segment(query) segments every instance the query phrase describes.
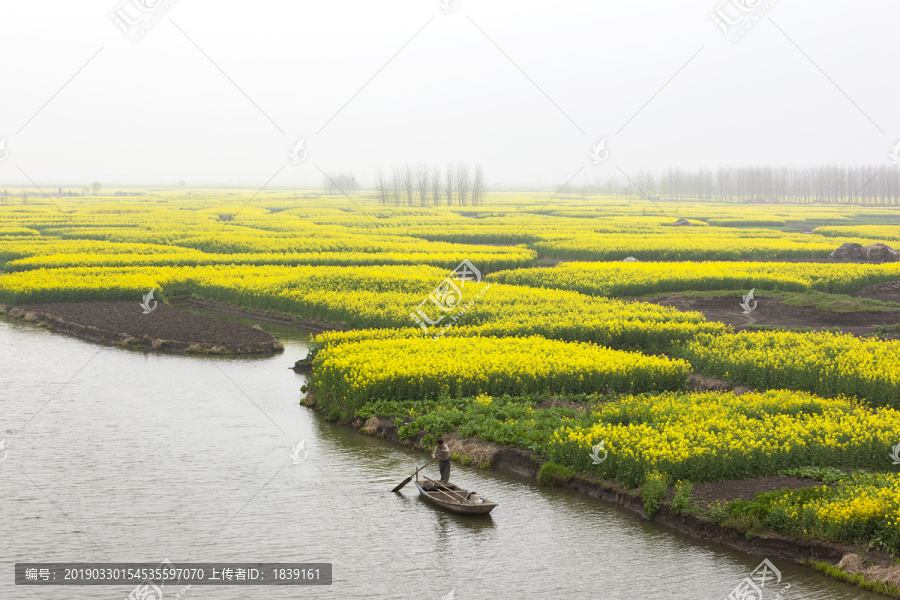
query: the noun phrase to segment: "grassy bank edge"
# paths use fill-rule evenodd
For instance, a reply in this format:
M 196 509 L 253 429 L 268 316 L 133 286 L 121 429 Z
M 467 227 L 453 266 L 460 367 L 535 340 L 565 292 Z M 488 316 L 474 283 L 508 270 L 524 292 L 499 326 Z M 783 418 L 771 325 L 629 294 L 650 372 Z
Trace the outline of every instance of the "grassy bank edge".
M 832 579 L 846 583 L 865 590 L 882 594 L 894 598 L 900 598 L 900 587 L 880 581 L 876 581 L 870 580 L 858 573 L 849 573 L 834 565 L 830 565 L 826 562 L 808 560 L 810 561 L 799 561 L 804 565 L 809 567 Z

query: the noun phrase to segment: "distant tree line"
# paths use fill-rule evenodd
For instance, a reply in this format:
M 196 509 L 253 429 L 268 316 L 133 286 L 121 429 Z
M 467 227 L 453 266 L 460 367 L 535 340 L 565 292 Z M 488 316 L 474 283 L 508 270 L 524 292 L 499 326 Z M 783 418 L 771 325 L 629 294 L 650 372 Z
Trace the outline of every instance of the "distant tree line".
M 376 176 L 375 186 L 380 205 L 433 206 L 483 206 L 486 189 L 486 181 L 482 165 L 476 165 L 472 170 L 466 163 L 448 164 L 442 172 L 439 166 L 417 165 L 394 166 L 389 175 L 380 169 Z
M 10 201 L 10 197 L 22 197 L 22 204 L 28 204 L 30 195 L 28 191 L 24 189 L 20 194 L 12 193 L 11 195 L 7 189 L 3 189 L 0 193 L 0 205 L 7 205 Z M 92 189 L 86 186 L 81 188 L 81 193 L 68 190 L 64 191 L 60 185 L 54 196 L 59 198 L 68 197 L 84 197 Z M 40 192 L 45 196 L 53 196 L 54 193 L 47 194 Z M 95 182 L 98 190 L 100 184 Z M 126 195 L 123 193 L 118 193 L 115 195 Z M 131 194 L 134 195 L 142 195 L 140 194 Z
M 579 193 L 583 195 L 601 193 L 619 197 L 640 198 L 645 194 L 653 199 L 666 200 L 711 200 L 733 202 L 822 203 L 900 206 L 900 165 L 870 167 L 825 166 L 813 167 L 722 167 L 715 169 L 686 170 L 674 168 L 658 173 L 643 170 L 628 174 L 628 178 L 621 175 L 612 175 L 602 180 L 598 178 L 593 181 L 583 179 L 581 185 L 572 181 L 562 191 L 568 194 Z
M 351 172 L 340 172 L 339 174 L 326 176 L 324 180 L 324 187 L 328 194 L 333 194 L 335 193 L 351 195 L 358 193 L 358 186 L 356 178 Z

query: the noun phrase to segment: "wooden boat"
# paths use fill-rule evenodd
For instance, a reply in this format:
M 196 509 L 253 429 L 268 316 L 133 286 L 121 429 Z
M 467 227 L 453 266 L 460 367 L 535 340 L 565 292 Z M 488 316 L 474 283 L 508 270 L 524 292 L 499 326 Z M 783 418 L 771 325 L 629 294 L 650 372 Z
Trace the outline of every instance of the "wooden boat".
M 474 492 L 467 491 L 451 483 L 445 483 L 428 480 L 421 482 L 417 479 L 415 483 L 422 497 L 432 503 L 457 514 L 488 514 L 497 504 Z

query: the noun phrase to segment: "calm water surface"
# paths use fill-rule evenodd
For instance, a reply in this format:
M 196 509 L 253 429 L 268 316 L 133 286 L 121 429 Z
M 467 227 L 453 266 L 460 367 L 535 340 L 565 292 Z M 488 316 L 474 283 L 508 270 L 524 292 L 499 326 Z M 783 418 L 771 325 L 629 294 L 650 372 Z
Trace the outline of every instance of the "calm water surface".
M 693 541 L 620 508 L 567 491 L 538 489 L 526 480 L 454 466 L 453 480 L 501 503 L 487 518 L 456 517 L 421 502 L 412 483 L 398 495 L 388 491 L 428 458 L 329 423 L 298 403 L 303 378 L 287 368 L 306 353 L 303 333 L 262 323 L 285 341 L 285 354 L 267 358 L 229 359 L 150 354 L 98 346 L 16 322 L 0 321 L 0 439 L 5 440 L 6 458 L 0 465 L 0 599 L 124 599 L 131 586 L 16 587 L 12 583 L 14 562 L 157 562 L 162 561 L 329 562 L 334 564 L 334 585 L 302 588 L 193 586 L 182 599 L 374 598 L 442 600 L 453 589 L 455 599 L 656 598 L 669 600 L 724 599 L 765 557 L 744 555 L 720 546 Z M 789 588 L 783 600 L 881 598 L 832 581 L 809 570 L 775 559 Z M 293 465 L 290 449 L 304 439 L 307 459 Z

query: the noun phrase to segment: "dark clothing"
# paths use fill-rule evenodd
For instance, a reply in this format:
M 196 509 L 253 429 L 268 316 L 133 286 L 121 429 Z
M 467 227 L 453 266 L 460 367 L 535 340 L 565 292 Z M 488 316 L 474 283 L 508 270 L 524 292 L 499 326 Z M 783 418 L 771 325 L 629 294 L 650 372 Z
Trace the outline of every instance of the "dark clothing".
M 450 467 L 451 462 L 449 458 L 446 460 L 440 460 L 439 463 L 440 478 L 441 482 L 445 483 L 449 483 Z

